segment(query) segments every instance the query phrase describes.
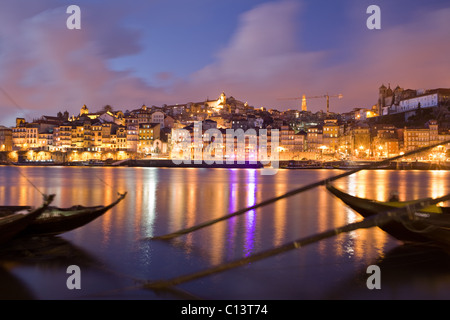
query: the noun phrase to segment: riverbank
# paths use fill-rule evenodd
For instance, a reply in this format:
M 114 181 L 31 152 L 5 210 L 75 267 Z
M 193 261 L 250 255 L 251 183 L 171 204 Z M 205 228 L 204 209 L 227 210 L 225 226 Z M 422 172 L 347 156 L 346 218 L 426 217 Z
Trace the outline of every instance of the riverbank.
M 225 162 L 221 164 L 196 163 L 192 160 L 191 163 L 183 163 L 178 164 L 170 159 L 140 159 L 138 160 L 130 159 L 118 161 L 81 161 L 61 163 L 49 161 L 32 161 L 9 163 L 4 162 L 0 164 L 1 165 L 30 166 L 81 166 L 92 167 L 96 166 L 107 167 L 169 167 L 192 168 L 239 168 L 256 169 L 265 168 L 261 162 L 255 162 L 235 163 L 229 164 Z M 279 161 L 277 166 L 281 169 L 335 169 L 348 170 L 357 169 L 369 165 L 375 165 L 377 161 L 329 161 L 323 162 L 311 160 L 305 160 L 303 161 Z M 403 161 L 394 161 L 382 166 L 371 168 L 374 169 L 397 170 L 450 170 L 450 162 Z
M 251 162 L 247 161 L 243 163 L 232 163 L 230 164 L 225 161 L 221 164 L 216 163 L 210 164 L 203 161 L 199 163 L 192 161 L 189 163 L 180 162 L 179 164 L 170 159 L 140 159 L 138 160 L 130 159 L 118 161 L 77 161 L 61 163 L 49 161 L 28 161 L 9 163 L 0 163 L 0 165 L 30 166 L 84 166 L 89 167 L 93 166 L 112 167 L 170 167 L 193 168 L 251 168 L 255 169 L 264 168 L 264 165 L 260 162 Z
M 200 163 L 196 163 L 194 160 L 189 163 L 180 162 L 179 164 L 170 159 L 143 159 L 141 160 L 129 160 L 120 164 L 125 166 L 132 167 L 171 167 L 194 168 L 253 168 L 257 169 L 265 167 L 261 162 L 251 162 L 247 161 L 243 163 L 236 163 L 228 164 L 225 160 L 222 164 L 212 163 L 214 164 L 209 164 L 203 161 Z

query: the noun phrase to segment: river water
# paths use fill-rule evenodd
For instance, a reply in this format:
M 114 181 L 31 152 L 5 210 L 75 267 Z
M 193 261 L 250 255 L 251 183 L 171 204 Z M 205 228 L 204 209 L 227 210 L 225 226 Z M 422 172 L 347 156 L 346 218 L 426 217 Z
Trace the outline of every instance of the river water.
M 60 206 L 109 204 L 115 200 L 118 192 L 129 192 L 124 201 L 98 219 L 83 227 L 57 237 L 16 242 L 0 250 L 0 297 L 32 299 L 142 299 L 165 300 L 198 298 L 218 300 L 227 299 L 239 300 L 254 299 L 294 300 L 319 299 L 450 299 L 450 255 L 434 248 L 402 244 L 377 228 L 355 231 L 221 273 L 179 284 L 174 291 L 155 292 L 141 287 L 142 282 L 169 279 L 201 270 L 260 252 L 309 235 L 360 220 L 360 216 L 347 207 L 323 187 L 313 189 L 180 237 L 169 242 L 149 240 L 148 237 L 165 234 L 228 214 L 305 185 L 342 173 L 338 170 L 280 170 L 274 175 L 261 175 L 259 169 L 161 168 L 92 167 L 17 167 L 1 166 L 0 171 L 0 203 L 6 205 L 40 205 L 41 193 L 56 194 L 54 205 Z M 386 200 L 392 191 L 398 192 L 401 199 L 415 199 L 419 197 L 438 197 L 450 192 L 450 171 L 417 171 L 373 170 L 362 171 L 334 182 L 336 186 L 353 195 L 380 200 Z M 366 282 L 369 276 L 366 269 L 372 264 L 380 267 L 381 289 L 368 289 Z M 67 281 L 71 274 L 66 271 L 70 265 L 79 266 L 81 289 L 68 290 Z

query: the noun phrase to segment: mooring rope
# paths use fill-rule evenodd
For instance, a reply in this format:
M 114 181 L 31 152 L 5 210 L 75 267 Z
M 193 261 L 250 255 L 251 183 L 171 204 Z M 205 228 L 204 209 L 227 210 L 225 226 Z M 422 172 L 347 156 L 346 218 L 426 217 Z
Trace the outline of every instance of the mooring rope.
M 16 167 L 15 167 L 18 171 L 20 175 L 24 177 L 43 197 L 47 196 L 41 191 L 40 191 L 38 187 L 29 179 L 21 172 L 20 168 Z
M 3 94 L 12 102 L 14 106 L 20 110 L 25 116 L 26 114 L 25 110 L 12 98 L 0 85 L 0 92 L 1 90 Z
M 27 113 L 25 111 L 12 97 L 0 86 L 0 91 L 11 101 L 13 105 L 23 113 L 23 115 L 26 115 Z M 13 164 L 13 165 L 17 170 L 21 176 L 25 178 L 27 182 L 28 182 L 44 197 L 48 196 L 42 192 L 31 180 L 26 177 L 20 169 Z M 7 161 L 10 162 L 11 164 L 11 161 Z

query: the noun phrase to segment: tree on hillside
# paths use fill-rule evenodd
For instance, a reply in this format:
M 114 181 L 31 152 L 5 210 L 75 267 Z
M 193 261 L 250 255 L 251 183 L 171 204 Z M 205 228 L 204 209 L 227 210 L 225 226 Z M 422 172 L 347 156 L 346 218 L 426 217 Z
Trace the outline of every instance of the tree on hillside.
M 105 113 L 109 111 L 109 112 L 113 112 L 113 110 L 112 106 L 108 104 L 109 105 L 105 105 L 102 109 L 101 111 Z

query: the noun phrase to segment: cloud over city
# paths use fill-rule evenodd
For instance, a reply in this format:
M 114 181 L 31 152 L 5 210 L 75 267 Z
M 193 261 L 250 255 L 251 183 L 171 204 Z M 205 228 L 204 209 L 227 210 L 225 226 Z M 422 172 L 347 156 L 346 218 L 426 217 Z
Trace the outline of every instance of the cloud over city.
M 450 53 L 450 44 L 443 40 L 450 37 L 450 8 L 427 12 L 409 23 L 376 31 L 369 31 L 362 23 L 355 37 L 344 42 L 342 47 L 319 51 L 308 51 L 303 48 L 298 28 L 308 28 L 301 23 L 304 12 L 298 2 L 286 1 L 262 5 L 242 15 L 236 32 L 227 46 L 217 54 L 217 61 L 192 75 L 191 85 L 199 88 L 203 87 L 218 91 L 221 86 L 232 92 L 251 99 L 254 104 L 266 106 L 298 106 L 300 102 L 283 102 L 276 99 L 284 97 L 300 97 L 302 93 L 308 95 L 322 95 L 328 93 L 344 93 L 345 99 L 333 102 L 340 112 L 353 107 L 369 107 L 377 102 L 377 89 L 381 84 L 411 88 L 430 88 L 450 85 L 448 73 L 443 70 L 450 70 L 450 61 L 446 58 Z M 324 102 L 313 101 L 312 105 L 324 108 Z M 345 57 L 342 62 L 333 57 L 339 53 Z M 362 22 L 367 15 L 361 12 Z

